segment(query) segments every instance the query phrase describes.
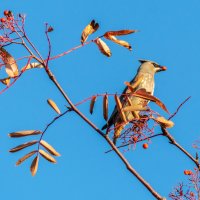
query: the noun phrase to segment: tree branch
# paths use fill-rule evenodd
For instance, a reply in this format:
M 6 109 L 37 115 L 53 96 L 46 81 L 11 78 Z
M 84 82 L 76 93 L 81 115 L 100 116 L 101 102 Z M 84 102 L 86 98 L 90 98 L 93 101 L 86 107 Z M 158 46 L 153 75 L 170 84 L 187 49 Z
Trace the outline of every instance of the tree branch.
M 128 170 L 143 184 L 156 199 L 161 200 L 165 200 L 165 198 L 164 198 L 157 193 L 151 186 L 151 185 L 142 178 L 130 164 L 117 148 L 107 135 L 106 135 L 90 121 L 87 117 L 83 115 L 71 101 L 70 99 L 57 81 L 55 77 L 50 70 L 51 69 L 46 70 L 46 71 L 49 77 L 56 86 L 68 103 L 73 111 L 77 113 L 77 115 L 78 115 L 100 135 L 103 137 L 112 148 L 125 165 Z

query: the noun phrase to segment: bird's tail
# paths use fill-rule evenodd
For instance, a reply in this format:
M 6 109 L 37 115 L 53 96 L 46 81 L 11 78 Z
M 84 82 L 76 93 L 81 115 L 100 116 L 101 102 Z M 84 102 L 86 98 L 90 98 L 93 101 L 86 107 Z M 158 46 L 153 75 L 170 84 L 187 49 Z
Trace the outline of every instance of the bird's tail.
M 113 143 L 116 145 L 117 140 L 120 136 L 123 129 L 124 129 L 124 125 L 122 125 L 118 126 L 120 125 L 116 123 L 115 126 L 115 130 L 113 139 Z
M 114 145 L 116 145 L 117 139 L 118 138 L 114 137 L 113 140 Z

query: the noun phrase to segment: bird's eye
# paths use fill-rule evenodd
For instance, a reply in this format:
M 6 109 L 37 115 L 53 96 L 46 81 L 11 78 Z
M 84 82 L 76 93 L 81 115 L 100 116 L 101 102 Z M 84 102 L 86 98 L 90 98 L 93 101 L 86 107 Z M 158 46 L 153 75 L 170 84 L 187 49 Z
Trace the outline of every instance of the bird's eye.
M 155 68 L 159 68 L 159 65 L 155 63 L 151 63 L 153 64 Z

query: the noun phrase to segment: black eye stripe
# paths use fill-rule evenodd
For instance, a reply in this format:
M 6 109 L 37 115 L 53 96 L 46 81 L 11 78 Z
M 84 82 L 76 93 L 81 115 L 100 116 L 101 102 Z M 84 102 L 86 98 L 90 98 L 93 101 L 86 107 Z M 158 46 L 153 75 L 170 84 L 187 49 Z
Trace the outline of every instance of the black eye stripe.
M 158 64 L 154 63 L 151 64 L 153 64 L 155 68 L 159 68 L 160 66 Z

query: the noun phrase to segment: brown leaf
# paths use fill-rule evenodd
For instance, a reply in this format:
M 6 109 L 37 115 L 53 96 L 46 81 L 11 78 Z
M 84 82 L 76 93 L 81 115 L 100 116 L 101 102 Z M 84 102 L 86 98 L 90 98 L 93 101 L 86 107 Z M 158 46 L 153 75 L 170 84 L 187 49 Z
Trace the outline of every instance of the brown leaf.
M 134 111 L 130 111 L 134 117 L 135 118 L 139 119 L 140 117 L 138 113 L 139 112 Z M 132 108 L 133 105 L 131 101 L 127 95 L 126 98 L 129 106 L 131 106 Z
M 32 162 L 30 169 L 32 176 L 35 176 L 36 172 L 37 172 L 39 160 L 39 156 L 37 155 Z
M 27 159 L 36 153 L 38 151 L 31 151 L 33 152 L 29 152 L 29 153 L 25 155 L 16 162 L 17 167 L 19 165 Z
M 18 76 L 18 67 L 14 58 L 2 47 L 0 49 L 0 57 L 4 63 L 5 65 L 6 73 L 7 73 L 9 77 L 14 77 Z
M 26 130 L 24 131 L 19 131 L 10 133 L 7 135 L 14 138 L 18 137 L 21 137 L 35 135 L 41 134 L 43 132 L 36 130 Z
M 35 68 L 43 68 L 43 65 L 39 63 L 35 62 L 33 63 L 31 63 L 25 66 L 20 70 L 23 71 L 26 69 L 27 70 Z
M 92 20 L 90 23 L 90 24 L 87 25 L 84 29 L 81 36 L 81 42 L 82 44 L 87 40 L 88 36 L 95 32 L 96 32 L 99 27 L 99 24 L 94 21 L 96 20 Z
M 133 33 L 138 32 L 138 30 L 121 30 L 117 31 L 109 31 L 104 34 L 105 39 L 106 38 L 111 35 L 112 36 L 118 36 L 125 35 Z
M 131 45 L 127 42 L 122 40 L 118 40 L 115 36 L 111 35 L 109 35 L 105 38 L 108 39 L 126 48 L 131 51 L 132 49 Z
M 96 43 L 98 47 L 101 52 L 102 53 L 108 57 L 110 57 L 111 56 L 111 52 L 109 48 L 105 42 L 99 38 L 95 40 L 95 44 Z
M 39 141 L 35 140 L 34 141 L 28 142 L 21 145 L 15 147 L 9 150 L 9 152 L 13 152 L 11 153 L 16 152 L 25 148 L 33 145 L 37 143 Z
M 39 152 L 42 156 L 43 157 L 50 162 L 55 163 L 56 163 L 56 160 L 50 155 L 43 150 L 41 149 L 40 148 Z
M 135 111 L 144 111 L 148 109 L 146 107 L 142 107 L 139 105 L 133 105 L 131 106 L 127 106 L 123 108 L 124 113 L 125 112 L 130 111 L 130 112 Z
M 97 97 L 98 96 L 93 96 L 90 103 L 90 113 L 93 114 L 93 111 L 94 107 Z
M 50 99 L 47 100 L 47 101 L 50 106 L 59 114 L 61 114 L 61 113 L 58 107 L 54 101 Z
M 60 156 L 60 154 L 49 144 L 45 141 L 43 140 L 41 140 L 40 143 L 48 152 L 55 156 Z
M 124 82 L 124 83 L 133 94 L 135 92 L 135 88 L 133 88 L 131 84 L 128 82 Z
M 174 124 L 171 120 L 168 120 L 163 117 L 156 117 L 158 118 L 153 118 L 154 120 L 162 126 L 166 128 L 171 128 L 175 125 Z
M 165 111 L 168 113 L 169 113 L 169 112 L 164 104 L 165 103 L 163 103 L 157 98 L 150 94 L 144 89 L 140 89 L 138 90 L 134 93 L 131 95 L 135 96 L 148 100 L 155 102 L 158 106 L 159 106 Z
M 136 90 L 136 89 L 143 79 L 144 77 L 144 75 L 141 75 L 136 77 L 134 82 L 133 83 L 125 82 L 124 83 L 129 89 L 131 92 L 135 92 Z
M 10 84 L 10 77 L 2 79 L 0 79 L 0 82 L 7 86 Z
M 105 120 L 107 121 L 108 119 L 108 95 L 106 95 L 108 94 L 104 95 L 103 100 L 103 115 Z
M 117 107 L 117 109 L 120 115 L 121 119 L 123 122 L 127 122 L 126 117 L 124 111 L 123 113 L 122 105 L 118 96 L 116 95 L 114 96 Z

